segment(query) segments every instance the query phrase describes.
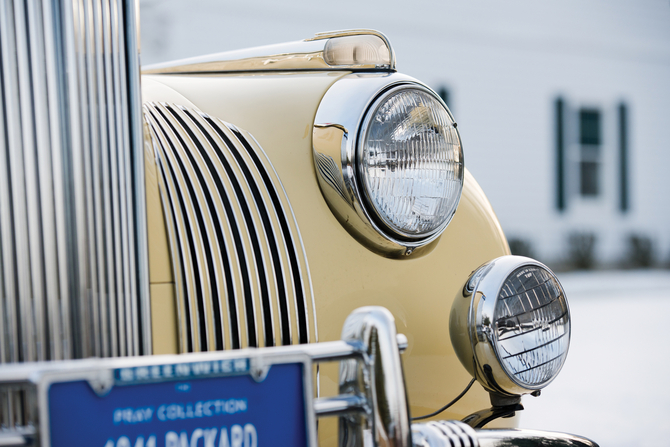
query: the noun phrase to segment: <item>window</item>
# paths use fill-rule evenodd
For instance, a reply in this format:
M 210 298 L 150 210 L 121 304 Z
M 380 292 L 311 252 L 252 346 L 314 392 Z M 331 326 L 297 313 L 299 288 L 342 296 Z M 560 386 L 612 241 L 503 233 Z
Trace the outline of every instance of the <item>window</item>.
M 599 195 L 600 191 L 601 149 L 601 116 L 599 110 L 587 109 L 581 109 L 579 113 L 579 126 L 580 160 L 579 164 L 580 176 L 580 195 L 594 197 Z
M 629 127 L 629 106 L 624 102 L 620 102 L 613 110 L 605 109 L 604 116 L 602 109 L 594 107 L 571 107 L 569 102 L 562 96 L 557 96 L 553 101 L 555 175 L 554 180 L 554 201 L 556 212 L 561 213 L 566 211 L 575 195 L 588 200 L 602 196 L 611 198 L 617 201 L 617 207 L 621 213 L 629 213 L 631 199 Z M 611 128 L 612 134 L 604 135 L 603 127 Z M 605 118 L 612 118 L 611 126 L 606 126 Z M 606 191 L 606 184 L 615 189 Z
M 451 107 L 449 103 L 449 90 L 444 86 L 442 86 L 437 89 L 438 94 L 445 103 L 451 110 Z

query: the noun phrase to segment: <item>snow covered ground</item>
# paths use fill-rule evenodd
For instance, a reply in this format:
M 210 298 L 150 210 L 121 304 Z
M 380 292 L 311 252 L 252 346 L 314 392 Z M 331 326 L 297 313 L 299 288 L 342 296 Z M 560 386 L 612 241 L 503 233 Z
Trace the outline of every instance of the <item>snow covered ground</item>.
M 589 437 L 604 447 L 631 446 L 670 446 L 670 340 L 668 326 L 670 315 L 670 270 L 647 271 L 619 271 L 566 273 L 558 275 L 568 295 L 573 324 L 570 350 L 565 364 L 559 376 L 544 390 L 539 398 L 525 397 L 523 401 L 526 410 L 521 413 L 520 427 L 569 432 Z

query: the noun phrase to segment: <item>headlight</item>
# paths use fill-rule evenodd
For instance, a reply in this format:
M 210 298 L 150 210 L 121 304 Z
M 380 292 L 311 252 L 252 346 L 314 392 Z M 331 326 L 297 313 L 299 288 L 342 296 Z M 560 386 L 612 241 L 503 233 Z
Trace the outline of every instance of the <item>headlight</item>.
M 454 301 L 450 318 L 450 334 L 456 353 L 463 364 L 489 391 L 513 395 L 526 394 L 545 387 L 556 377 L 562 367 L 568 352 L 570 337 L 570 314 L 565 294 L 556 276 L 544 265 L 531 259 L 517 256 L 503 256 L 484 265 L 475 271 L 467 281 L 460 296 Z
M 463 160 L 460 140 L 452 119 L 444 106 L 431 92 L 413 85 L 401 85 L 380 96 L 371 107 L 364 122 L 358 146 L 358 170 L 367 203 L 381 227 L 400 238 L 417 239 L 428 237 L 444 228 L 454 214 L 462 188 L 463 176 Z
M 358 240 L 373 251 L 388 257 L 416 256 L 429 251 L 453 217 L 461 197 L 464 175 L 463 152 L 456 124 L 446 106 L 432 90 L 412 78 L 397 74 L 352 74 L 337 81 L 328 91 L 322 100 L 316 115 L 313 136 L 315 165 L 320 187 L 328 205 L 343 226 Z

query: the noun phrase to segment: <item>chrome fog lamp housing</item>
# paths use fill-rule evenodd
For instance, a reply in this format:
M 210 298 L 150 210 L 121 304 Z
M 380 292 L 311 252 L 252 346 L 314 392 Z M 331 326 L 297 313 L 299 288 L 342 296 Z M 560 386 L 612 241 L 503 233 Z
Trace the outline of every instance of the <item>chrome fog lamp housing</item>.
M 322 100 L 316 115 L 313 134 L 314 158 L 318 181 L 326 202 L 342 225 L 367 248 L 387 257 L 396 258 L 428 252 L 452 219 L 461 197 L 464 178 L 464 166 L 461 140 L 453 117 L 440 97 L 428 87 L 412 78 L 398 74 L 368 74 L 358 73 L 342 77 L 330 88 Z
M 503 256 L 483 265 L 472 274 L 453 303 L 450 318 L 450 334 L 453 346 L 462 364 L 488 391 L 501 395 L 518 395 L 532 393 L 546 387 L 560 372 L 568 352 L 571 328 L 569 307 L 564 291 L 555 274 L 543 264 L 530 258 L 515 256 Z

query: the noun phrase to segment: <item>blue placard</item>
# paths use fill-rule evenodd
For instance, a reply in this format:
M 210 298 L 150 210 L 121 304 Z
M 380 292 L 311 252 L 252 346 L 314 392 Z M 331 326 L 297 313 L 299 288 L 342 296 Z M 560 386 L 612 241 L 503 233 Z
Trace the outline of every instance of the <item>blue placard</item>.
M 306 446 L 308 440 L 302 363 L 277 364 L 272 366 L 263 382 L 257 382 L 247 373 L 249 363 L 247 359 L 244 370 L 242 362 L 232 363 L 232 368 L 225 377 L 212 377 L 212 374 L 227 374 L 219 369 L 205 374 L 203 363 L 173 365 L 161 365 L 160 369 L 140 367 L 115 370 L 116 385 L 105 396 L 98 396 L 86 381 L 77 381 L 53 383 L 49 389 L 49 418 L 51 447 L 79 446 L 98 447 L 223 447 Z

